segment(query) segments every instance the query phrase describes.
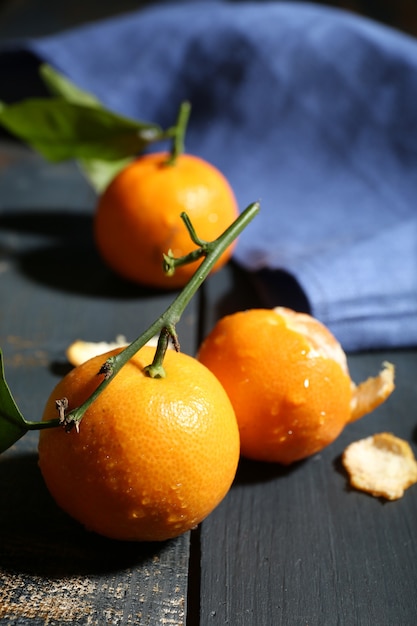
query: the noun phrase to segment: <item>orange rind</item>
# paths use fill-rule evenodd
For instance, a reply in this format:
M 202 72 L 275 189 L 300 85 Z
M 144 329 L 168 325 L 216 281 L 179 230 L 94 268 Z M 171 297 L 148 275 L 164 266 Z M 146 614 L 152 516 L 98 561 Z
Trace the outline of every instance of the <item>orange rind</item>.
M 388 500 L 396 500 L 402 497 L 406 489 L 417 482 L 417 464 L 412 450 L 408 442 L 395 436 L 391 433 L 383 432 L 352 443 L 345 450 L 342 457 L 342 463 L 349 475 L 351 487 L 368 493 L 375 497 L 384 498 Z

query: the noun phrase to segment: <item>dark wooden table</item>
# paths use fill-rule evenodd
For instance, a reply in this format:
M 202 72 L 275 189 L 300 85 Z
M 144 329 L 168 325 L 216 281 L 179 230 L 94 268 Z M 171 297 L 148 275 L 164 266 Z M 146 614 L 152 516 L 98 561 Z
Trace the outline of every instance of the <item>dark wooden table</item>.
M 339 458 L 347 443 L 378 431 L 390 430 L 416 444 L 417 406 L 417 350 L 404 350 L 352 355 L 349 360 L 353 377 L 358 381 L 377 371 L 383 359 L 397 365 L 397 390 L 387 403 L 370 416 L 348 427 L 336 442 L 320 454 L 288 469 L 242 460 L 235 483 L 225 500 L 197 530 L 164 544 L 120 544 L 89 534 L 58 510 L 45 489 L 37 465 L 37 434 L 28 435 L 0 458 L 0 624 L 10 626 L 136 624 L 158 624 L 274 626 L 278 625 L 413 626 L 417 621 L 417 486 L 410 489 L 402 500 L 389 504 L 349 489 Z M 130 339 L 138 336 L 166 307 L 174 295 L 145 290 L 119 281 L 103 266 L 95 251 L 91 235 L 91 222 L 95 197 L 74 164 L 50 165 L 20 145 L 4 140 L 0 143 L 0 336 L 9 386 L 27 419 L 39 419 L 49 391 L 68 368 L 64 350 L 74 339 L 111 340 L 120 332 Z M 231 264 L 209 280 L 184 315 L 178 329 L 183 350 L 193 354 L 201 338 L 224 313 L 260 304 L 246 276 Z
M 233 488 L 223 502 L 197 530 L 163 544 L 123 544 L 88 534 L 55 506 L 44 486 L 37 465 L 37 433 L 28 435 L 0 458 L 0 624 L 9 626 L 108 625 L 267 626 L 414 626 L 417 622 L 417 485 L 409 490 L 401 501 L 387 503 L 350 489 L 339 459 L 347 443 L 386 429 L 410 441 L 416 452 L 417 434 L 417 349 L 348 355 L 352 376 L 357 381 L 377 372 L 384 359 L 397 364 L 397 389 L 388 402 L 371 415 L 348 427 L 336 442 L 320 454 L 290 468 L 242 460 Z M 174 295 L 142 289 L 122 282 L 105 268 L 96 254 L 90 232 L 95 197 L 73 162 L 51 166 L 19 144 L 5 139 L 0 141 L 0 345 L 4 353 L 7 379 L 17 401 L 27 419 L 39 419 L 46 399 L 55 383 L 68 369 L 64 349 L 77 338 L 94 341 L 111 340 L 120 333 L 133 340 L 165 309 Z M 222 314 L 261 304 L 247 276 L 232 264 L 208 280 L 186 312 L 178 328 L 183 351 L 194 354 L 201 339 Z

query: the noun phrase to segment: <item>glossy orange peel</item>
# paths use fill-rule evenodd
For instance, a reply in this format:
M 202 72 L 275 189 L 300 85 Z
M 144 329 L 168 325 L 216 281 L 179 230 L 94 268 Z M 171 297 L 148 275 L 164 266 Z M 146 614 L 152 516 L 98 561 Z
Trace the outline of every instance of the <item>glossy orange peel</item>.
M 387 364 L 380 374 L 357 386 L 351 379 L 346 356 L 340 344 L 326 326 L 308 314 L 296 312 L 283 306 L 272 309 L 252 309 L 235 313 L 219 320 L 200 347 L 198 357 L 218 378 L 228 393 L 235 410 L 240 432 L 242 454 L 253 459 L 288 464 L 316 453 L 335 440 L 347 424 L 373 410 L 387 399 L 394 388 L 394 367 Z

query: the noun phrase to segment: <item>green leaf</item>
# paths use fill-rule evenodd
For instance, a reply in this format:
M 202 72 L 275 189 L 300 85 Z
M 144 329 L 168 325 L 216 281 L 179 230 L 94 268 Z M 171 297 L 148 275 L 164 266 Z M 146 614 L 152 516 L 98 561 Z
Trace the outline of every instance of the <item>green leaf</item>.
M 57 98 L 29 99 L 10 105 L 0 104 L 0 123 L 39 152 L 49 161 L 58 161 L 75 158 L 86 159 L 117 160 L 143 151 L 148 144 L 165 136 L 159 126 L 134 121 L 117 115 L 105 109 L 87 106 Z
M 23 436 L 29 430 L 28 425 L 18 408 L 13 398 L 5 379 L 2 352 L 0 349 L 0 453 L 4 452 Z
M 102 104 L 95 96 L 88 92 L 83 90 L 78 87 L 68 79 L 47 64 L 43 64 L 40 68 L 40 75 L 42 79 L 52 95 L 61 97 L 66 101 L 85 105 L 99 108 L 103 108 Z
M 97 159 L 82 159 L 78 161 L 78 163 L 84 175 L 98 194 L 101 194 L 115 176 L 131 162 L 134 159 L 129 157 L 128 158 L 111 161 L 105 161 Z
M 0 101 L 0 124 L 13 134 L 37 151 L 45 158 L 53 162 L 71 159 L 77 160 L 83 173 L 97 193 L 101 193 L 118 172 L 147 148 L 152 142 L 175 138 L 178 130 L 175 126 L 164 131 L 158 125 L 134 120 L 117 114 L 109 110 L 92 94 L 78 87 L 67 78 L 47 64 L 40 66 L 40 75 L 52 96 L 51 98 L 35 98 L 8 105 Z
M 61 97 L 67 101 L 99 108 L 103 108 L 102 103 L 94 96 L 90 93 L 82 90 L 61 74 L 47 64 L 43 64 L 40 68 L 40 75 L 52 95 Z M 116 174 L 126 167 L 135 157 L 128 157 L 117 160 L 107 161 L 98 158 L 88 159 L 79 159 L 79 165 L 84 175 L 98 194 L 102 193 Z

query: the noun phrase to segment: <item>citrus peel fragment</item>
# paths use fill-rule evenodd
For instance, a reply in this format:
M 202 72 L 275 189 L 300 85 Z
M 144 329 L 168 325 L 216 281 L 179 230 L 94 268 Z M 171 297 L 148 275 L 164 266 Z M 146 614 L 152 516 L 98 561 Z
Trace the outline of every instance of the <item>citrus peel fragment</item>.
M 353 422 L 374 410 L 384 402 L 391 394 L 395 387 L 394 379 L 395 373 L 395 367 L 386 361 L 383 368 L 377 376 L 368 378 L 358 385 L 352 384 L 351 415 L 350 421 Z
M 122 348 L 128 345 L 126 338 L 122 335 L 118 335 L 114 342 L 106 342 L 104 341 L 96 342 L 87 341 L 78 339 L 69 345 L 66 351 L 67 358 L 70 364 L 77 366 L 96 356 L 106 353 L 117 348 Z M 158 336 L 155 336 L 147 342 L 146 346 L 157 347 Z M 170 342 L 168 348 L 172 347 Z
M 396 500 L 403 496 L 406 489 L 417 482 L 417 463 L 410 445 L 404 440 L 397 437 L 390 433 L 383 432 L 352 443 L 345 450 L 342 457 L 342 462 L 349 475 L 351 486 L 357 489 L 368 493 L 375 497 L 380 497 L 390 500 Z
M 120 335 L 116 337 L 116 340 L 112 342 L 104 342 L 106 341 L 96 342 L 86 341 L 79 339 L 69 345 L 66 351 L 68 362 L 74 366 L 82 365 L 81 364 L 91 358 L 107 352 L 116 348 L 123 347 L 127 344 L 126 338 Z

